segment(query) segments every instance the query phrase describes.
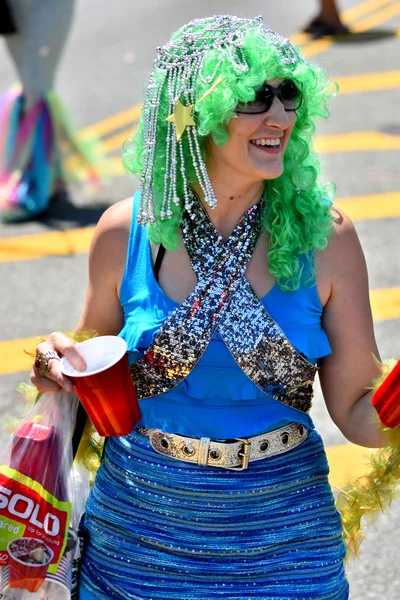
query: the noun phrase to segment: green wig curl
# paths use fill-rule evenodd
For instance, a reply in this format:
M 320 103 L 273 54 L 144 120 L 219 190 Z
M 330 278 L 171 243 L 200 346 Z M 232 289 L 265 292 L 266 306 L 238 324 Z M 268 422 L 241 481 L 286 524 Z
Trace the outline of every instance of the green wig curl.
M 302 280 L 303 261 L 298 260 L 300 254 L 306 255 L 312 268 L 313 252 L 326 248 L 333 226 L 330 211 L 333 189 L 331 185 L 323 186 L 317 182 L 320 166 L 319 160 L 313 148 L 316 117 L 328 118 L 328 102 L 336 93 L 336 87 L 326 77 L 321 67 L 307 61 L 299 56 L 296 49 L 288 43 L 299 59 L 285 62 L 279 49 L 264 32 L 265 28 L 255 27 L 254 20 L 242 20 L 249 23 L 239 48 L 231 46 L 212 47 L 205 53 L 200 74 L 193 83 L 194 99 L 193 115 L 201 151 L 204 159 L 207 138 L 211 137 L 217 145 L 223 145 L 228 139 L 226 125 L 234 115 L 237 104 L 254 100 L 256 92 L 268 79 L 292 79 L 302 92 L 303 100 L 284 157 L 284 172 L 279 178 L 265 181 L 265 207 L 263 217 L 263 226 L 269 235 L 268 269 L 281 288 L 288 291 L 298 289 Z M 181 221 L 182 209 L 179 205 L 173 207 L 171 218 L 164 220 L 159 219 L 164 195 L 167 162 L 165 141 L 169 132 L 167 120 L 169 114 L 168 87 L 163 70 L 155 66 L 149 86 L 154 88 L 160 85 L 159 105 L 156 128 L 152 189 L 156 218 L 155 225 L 147 228 L 150 241 L 163 244 L 169 250 L 177 249 L 178 242 L 177 230 Z M 151 110 L 146 100 L 139 126 L 123 153 L 123 162 L 128 171 L 143 178 L 145 143 L 146 111 Z M 182 138 L 182 147 L 188 185 L 198 183 L 198 170 L 193 162 L 187 131 Z M 184 194 L 184 181 L 180 174 L 181 160 L 179 154 L 176 158 L 176 190 L 181 199 Z M 197 33 L 206 32 L 210 19 L 202 19 L 191 23 Z M 172 35 L 172 40 L 185 44 L 185 27 Z M 222 81 L 205 95 L 219 76 Z M 312 276 L 308 283 L 315 282 L 315 273 L 311 267 Z

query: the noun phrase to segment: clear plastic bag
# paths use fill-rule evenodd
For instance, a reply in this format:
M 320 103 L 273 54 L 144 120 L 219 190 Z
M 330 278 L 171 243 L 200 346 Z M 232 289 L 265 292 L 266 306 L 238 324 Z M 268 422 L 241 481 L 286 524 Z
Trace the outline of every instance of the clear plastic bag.
M 83 468 L 79 470 L 73 466 L 72 447 L 71 443 L 79 400 L 74 393 L 60 391 L 54 394 L 44 394 L 18 425 L 7 443 L 0 451 L 0 565 L 1 571 L 0 600 L 70 600 L 72 584 L 72 564 L 79 548 L 77 543 L 78 527 L 89 489 L 89 473 Z

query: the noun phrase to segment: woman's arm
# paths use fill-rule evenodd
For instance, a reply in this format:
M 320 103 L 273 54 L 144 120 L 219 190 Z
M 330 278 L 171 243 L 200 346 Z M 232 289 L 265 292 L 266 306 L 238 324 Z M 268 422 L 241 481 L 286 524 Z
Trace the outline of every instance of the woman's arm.
M 103 215 L 95 229 L 89 253 L 89 275 L 88 286 L 83 310 L 77 326 L 77 331 L 94 330 L 101 335 L 116 335 L 121 331 L 123 324 L 123 313 L 119 298 L 119 289 L 124 275 L 132 211 L 132 200 L 128 199 L 110 207 Z
M 123 311 L 119 301 L 119 288 L 124 274 L 132 211 L 132 200 L 128 199 L 114 205 L 105 212 L 96 227 L 89 252 L 89 279 L 83 311 L 76 328 L 80 332 L 93 330 L 102 335 L 116 335 L 121 331 L 123 324 Z M 84 370 L 85 366 L 84 361 L 75 347 L 75 342 L 63 334 L 55 332 L 50 335 L 46 341 L 38 345 L 37 350 L 43 353 L 49 350 L 55 350 L 62 355 L 66 355 L 68 359 L 77 369 Z M 62 387 L 68 390 L 72 389 L 70 382 L 60 373 L 58 361 L 52 360 L 50 364 L 50 370 L 46 377 L 41 377 L 34 367 L 31 376 L 31 380 L 40 391 L 55 391 Z
M 369 300 L 368 277 L 363 252 L 353 224 L 345 214 L 334 209 L 336 218 L 335 231 L 331 237 L 328 248 L 318 256 L 317 269 L 322 272 L 325 280 L 329 276 L 331 284 L 329 298 L 324 308 L 323 319 L 323 327 L 327 334 L 332 348 L 332 354 L 324 358 L 321 363 L 320 374 L 321 387 L 330 416 L 348 440 L 359 445 L 370 447 L 379 447 L 388 444 L 386 437 L 381 433 L 377 414 L 371 403 L 370 382 L 380 374 L 373 358 L 379 356 L 374 334 L 371 309 Z

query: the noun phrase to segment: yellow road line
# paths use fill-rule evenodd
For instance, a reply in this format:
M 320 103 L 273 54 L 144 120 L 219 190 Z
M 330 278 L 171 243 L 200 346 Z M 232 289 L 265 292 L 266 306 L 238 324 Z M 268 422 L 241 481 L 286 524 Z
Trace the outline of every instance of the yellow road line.
M 396 1 L 393 5 L 393 3 L 388 7 L 384 8 L 365 18 L 355 22 L 344 19 L 345 23 L 351 25 L 351 29 L 355 32 L 365 31 L 383 24 L 396 16 L 400 13 L 400 3 Z M 334 38 L 328 38 L 313 41 L 303 46 L 302 52 L 308 59 L 320 53 L 326 51 L 334 42 Z M 386 4 L 386 2 L 377 2 L 376 5 Z
M 119 177 L 126 176 L 127 174 L 122 162 L 121 156 L 116 156 L 118 157 L 112 157 L 108 160 L 111 162 L 112 166 L 112 170 L 114 174 L 115 177 Z
M 34 234 L 8 238 L 4 238 L 0 240 L 0 262 L 6 262 L 38 259 L 50 256 L 61 256 L 79 254 L 88 252 L 94 229 L 94 227 L 89 227 L 85 228 L 73 229 L 62 231 L 55 231 L 39 234 Z
M 335 82 L 339 85 L 339 93 L 342 95 L 363 92 L 390 89 L 394 89 L 400 87 L 400 71 L 389 71 L 387 72 L 383 72 L 360 74 L 335 78 Z
M 393 287 L 391 288 L 384 288 L 372 290 L 370 292 L 370 297 L 373 317 L 375 322 L 381 321 L 392 320 L 400 318 L 400 287 Z
M 142 104 L 137 104 L 132 107 L 111 116 L 80 131 L 80 135 L 85 136 L 93 136 L 100 137 L 138 120 L 141 113 Z
M 311 58 L 327 50 L 334 42 L 329 39 L 320 39 L 308 44 L 302 48 L 302 52 L 303 56 L 307 58 Z
M 311 38 L 309 34 L 302 32 L 298 32 L 298 33 L 291 35 L 289 39 L 290 39 L 291 43 L 298 46 L 302 45 L 311 41 Z
M 113 135 L 102 141 L 102 149 L 106 154 L 110 154 L 116 151 L 122 151 L 123 144 L 130 138 L 137 127 L 134 127 L 132 123 L 128 128 L 118 133 Z
M 341 198 L 335 201 L 335 205 L 342 210 L 354 221 L 369 220 L 373 220 L 385 218 L 393 218 L 400 217 L 400 191 L 394 191 L 385 193 L 345 198 Z
M 80 254 L 88 252 L 93 233 L 94 227 L 74 229 L 62 231 L 56 231 L 0 239 L 0 262 L 10 262 L 39 259 L 44 257 Z M 335 205 L 344 210 L 353 221 L 368 220 L 374 220 L 382 218 L 393 218 L 400 217 L 400 191 L 378 194 L 335 199 Z
M 342 11 L 341 14 L 341 18 L 346 24 L 350 24 L 362 17 L 388 4 L 393 4 L 393 0 L 366 0 L 358 5 Z
M 364 475 L 368 472 L 368 464 L 373 450 L 349 443 L 340 445 L 326 447 L 326 451 L 330 470 L 329 480 L 335 491 L 342 489 L 346 484 Z
M 359 21 L 352 26 L 352 30 L 356 32 L 365 31 L 376 27 L 385 23 L 400 14 L 400 2 L 396 1 L 391 5 L 375 14 L 367 17 Z
M 124 141 L 129 138 L 132 133 L 133 124 L 138 121 L 141 113 L 142 104 L 140 103 L 107 118 L 83 129 L 79 132 L 82 137 L 89 136 L 101 137 L 106 135 L 123 127 L 130 127 L 123 132 L 117 134 L 103 141 L 103 148 L 106 153 L 110 153 L 120 149 Z M 310 57 L 326 50 L 332 45 L 332 40 L 326 39 L 311 41 L 309 36 L 303 33 L 299 33 L 291 37 L 292 42 L 297 44 L 309 42 L 304 49 L 305 56 Z M 342 17 L 345 22 L 349 23 L 362 16 L 383 5 L 388 4 L 389 0 L 369 0 L 358 5 L 342 13 Z M 398 2 L 394 6 L 390 6 L 376 15 L 367 18 L 373 21 L 373 25 L 378 24 L 390 18 L 399 12 Z M 366 29 L 372 21 L 362 20 L 354 26 L 358 28 Z M 372 89 L 370 86 L 365 89 Z
M 38 341 L 37 337 L 28 338 L 5 341 L 0 341 L 0 375 L 22 372 L 30 370 L 32 359 L 23 350 L 33 352 Z M 374 321 L 385 321 L 400 318 L 400 287 L 392 288 L 371 290 L 370 295 Z
M 362 152 L 369 151 L 387 151 L 400 149 L 400 136 L 394 136 L 374 131 L 362 131 L 358 132 L 352 132 L 345 134 L 338 134 L 316 137 L 316 148 L 317 152 L 324 153 Z
M 142 104 L 140 103 L 89 126 L 81 130 L 80 133 L 83 137 L 88 136 L 102 137 L 123 127 L 130 126 L 139 119 L 141 112 Z M 342 12 L 342 18 L 346 23 L 351 24 L 359 18 L 388 3 L 392 4 L 392 0 L 368 0 L 354 7 Z M 311 41 L 309 35 L 302 33 L 298 33 L 291 37 L 291 41 L 296 44 L 306 44 L 304 51 L 305 55 L 309 57 L 313 56 L 329 48 L 332 44 L 332 40 L 326 39 Z M 398 13 L 398 1 L 394 6 L 390 6 L 377 14 L 369 17 L 357 23 L 353 28 L 354 30 L 365 29 L 372 23 L 373 26 L 381 23 Z M 128 133 L 120 134 L 118 138 L 105 142 L 111 149 L 106 152 L 111 152 L 118 149 L 122 146 L 123 141 L 131 135 L 131 129 Z
M 33 337 L 31 338 L 25 338 L 6 341 L 0 341 L 0 375 L 10 374 L 22 372 L 30 371 L 32 366 L 32 357 L 26 354 L 25 352 L 34 352 L 39 338 Z
M 388 4 L 392 4 L 394 0 L 367 0 L 355 6 L 341 12 L 341 19 L 345 24 L 350 25 L 360 18 Z M 293 44 L 300 45 L 307 43 L 315 43 L 309 35 L 303 32 L 299 32 L 290 37 L 290 39 Z
M 328 136 L 320 136 L 316 138 L 316 148 L 318 152 L 325 153 L 330 153 L 360 151 L 372 151 L 395 150 L 400 149 L 400 136 L 395 136 L 373 131 L 352 132 L 344 134 L 336 134 Z M 132 134 L 135 128 L 131 127 L 110 137 L 104 141 L 102 145 L 105 152 L 109 153 L 117 151 L 122 151 L 122 145 Z M 114 177 L 125 173 L 122 166 L 120 156 L 115 160 L 109 159 L 110 169 Z M 358 85 L 368 85 L 365 82 Z

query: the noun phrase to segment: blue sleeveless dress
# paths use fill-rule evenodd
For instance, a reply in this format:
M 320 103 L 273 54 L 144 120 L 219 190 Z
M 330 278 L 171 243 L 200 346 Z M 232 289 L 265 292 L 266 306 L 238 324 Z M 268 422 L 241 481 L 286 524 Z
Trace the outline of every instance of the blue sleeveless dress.
M 259 434 L 295 421 L 311 429 L 313 425 L 310 417 L 299 411 L 279 403 L 266 395 L 239 368 L 217 332 L 197 365 L 181 384 L 166 393 L 141 401 L 142 426 L 160 429 L 172 433 L 219 438 L 246 437 Z M 120 288 L 120 300 L 124 313 L 124 326 L 120 334 L 127 342 L 131 362 L 135 361 L 150 345 L 166 317 L 178 305 L 162 291 L 153 274 L 150 247 L 146 230 L 136 222 L 139 198 L 136 193 L 134 203 L 125 274 Z M 322 307 L 315 284 L 310 287 L 303 283 L 297 291 L 288 293 L 281 290 L 277 285 L 261 300 L 272 318 L 279 324 L 294 347 L 312 363 L 331 352 L 327 337 L 321 326 Z M 309 279 L 307 262 L 305 260 L 303 282 Z
M 348 588 L 343 563 L 345 553 L 340 516 L 336 509 L 328 478 L 328 464 L 321 439 L 308 415 L 279 403 L 261 392 L 239 369 L 217 332 L 200 360 L 183 382 L 168 392 L 141 401 L 142 426 L 156 428 L 172 433 L 219 438 L 249 437 L 296 421 L 309 429 L 309 437 L 292 451 L 249 464 L 248 470 L 238 472 L 186 463 L 155 453 L 147 439 L 135 431 L 125 437 L 110 437 L 86 507 L 85 528 L 88 540 L 84 552 L 80 577 L 80 600 L 251 600 L 273 598 L 277 600 L 321 599 L 348 600 Z M 135 361 L 149 346 L 163 322 L 176 305 L 161 289 L 154 277 L 147 233 L 136 223 L 138 197 L 134 204 L 126 268 L 119 297 L 124 311 L 124 326 L 120 334 L 127 342 L 131 361 Z M 297 292 L 285 293 L 276 285 L 262 300 L 269 313 L 279 324 L 292 344 L 312 362 L 330 353 L 329 343 L 321 325 L 322 307 L 315 287 L 303 284 Z

